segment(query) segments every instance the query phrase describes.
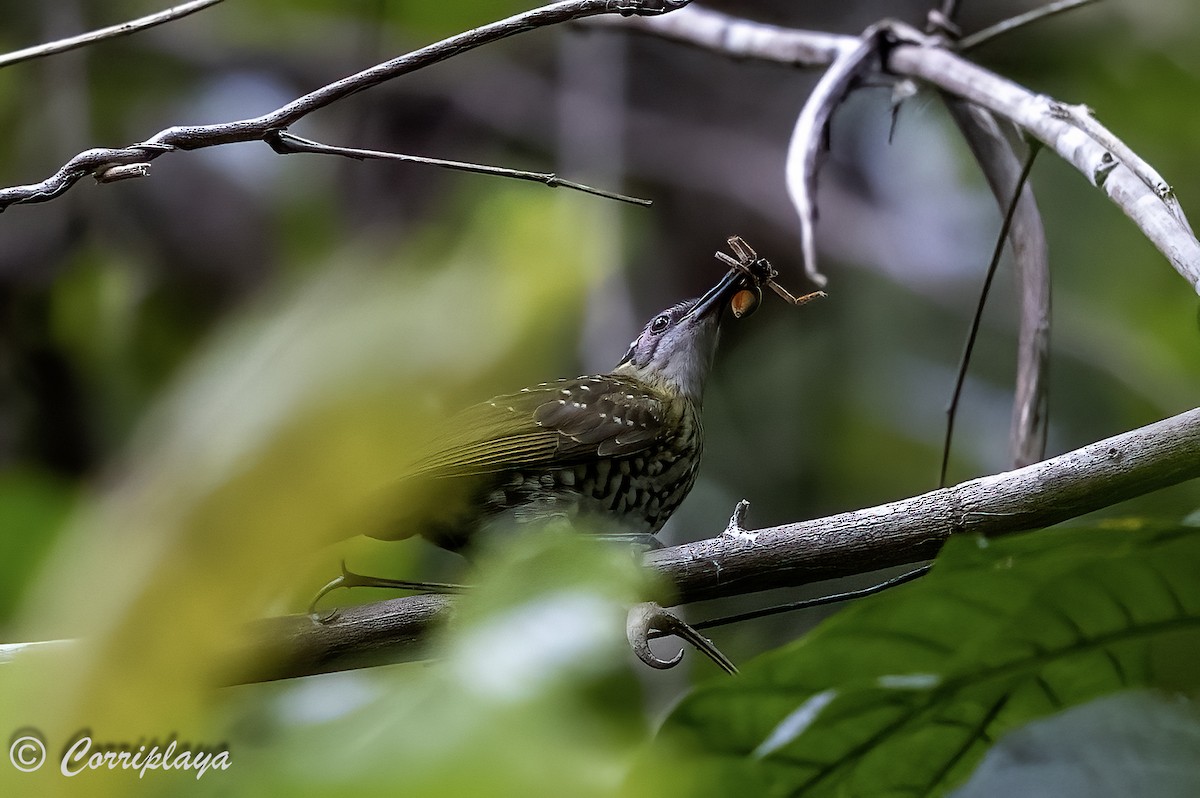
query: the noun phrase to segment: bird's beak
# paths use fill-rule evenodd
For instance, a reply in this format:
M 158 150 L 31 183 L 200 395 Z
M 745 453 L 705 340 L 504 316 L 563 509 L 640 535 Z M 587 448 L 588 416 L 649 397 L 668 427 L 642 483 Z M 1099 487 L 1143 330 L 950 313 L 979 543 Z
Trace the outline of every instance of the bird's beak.
M 719 315 L 728 304 L 734 293 L 744 287 L 745 276 L 740 270 L 730 269 L 715 286 L 703 295 L 689 311 L 686 317 L 702 317 L 714 311 Z

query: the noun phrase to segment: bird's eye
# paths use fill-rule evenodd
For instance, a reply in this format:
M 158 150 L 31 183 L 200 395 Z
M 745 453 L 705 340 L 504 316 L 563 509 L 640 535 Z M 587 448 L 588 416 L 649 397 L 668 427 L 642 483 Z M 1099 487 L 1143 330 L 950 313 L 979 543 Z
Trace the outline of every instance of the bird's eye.
M 652 321 L 650 329 L 652 333 L 660 333 L 666 329 L 669 325 L 670 319 L 667 314 L 662 314 Z

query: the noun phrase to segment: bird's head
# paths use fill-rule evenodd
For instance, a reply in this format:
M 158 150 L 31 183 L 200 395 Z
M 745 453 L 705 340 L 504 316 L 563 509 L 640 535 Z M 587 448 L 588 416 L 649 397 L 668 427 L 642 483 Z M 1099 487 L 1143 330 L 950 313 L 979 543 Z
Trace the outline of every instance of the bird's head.
M 651 319 L 613 372 L 636 378 L 653 386 L 687 398 L 697 405 L 701 404 L 705 384 L 714 357 L 721 321 L 735 294 L 744 288 L 747 278 L 738 271 L 732 270 L 702 297 L 683 301 L 661 312 Z

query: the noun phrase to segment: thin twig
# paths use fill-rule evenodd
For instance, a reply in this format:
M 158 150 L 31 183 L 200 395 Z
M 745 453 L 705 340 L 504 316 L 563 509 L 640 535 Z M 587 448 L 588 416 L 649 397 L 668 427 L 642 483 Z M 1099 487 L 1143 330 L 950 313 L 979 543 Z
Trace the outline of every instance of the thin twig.
M 1099 0 L 1059 0 L 1002 21 L 977 32 L 964 37 L 958 42 L 958 50 L 968 51 L 1004 34 L 1038 21 L 1097 2 Z
M 958 0 L 943 0 L 940 7 L 931 9 L 927 14 L 925 32 L 931 35 L 941 35 L 952 41 L 958 40 L 961 36 L 961 30 L 955 21 L 958 10 Z
M 563 187 L 606 198 L 643 206 L 653 205 L 651 200 L 633 197 L 593 187 L 559 177 L 552 173 L 541 173 L 488 165 L 389 152 L 329 145 L 306 139 L 284 131 L 277 131 L 266 138 L 267 143 L 279 154 L 307 153 L 336 155 L 358 160 L 389 160 L 425 164 L 460 171 L 542 183 L 550 188 Z
M 164 129 L 146 141 L 123 148 L 98 148 L 79 153 L 42 182 L 0 190 L 0 211 L 14 204 L 48 201 L 65 192 L 85 176 L 120 165 L 148 163 L 168 152 L 197 149 L 232 143 L 264 140 L 318 110 L 379 84 L 461 54 L 471 49 L 538 28 L 601 14 L 655 16 L 685 7 L 691 0 L 564 0 L 475 28 L 374 66 L 321 87 L 259 117 L 207 125 L 179 126 Z
M 981 323 L 983 313 L 990 290 L 1012 223 L 1023 190 L 1040 147 L 1039 142 L 1030 142 L 1030 149 L 1008 204 L 981 290 L 960 361 L 950 402 L 947 409 L 947 422 L 939 476 L 939 487 L 944 487 L 946 478 L 955 419 L 970 359 Z
M 64 39 L 58 40 L 0 55 L 0 68 L 35 59 L 49 56 L 90 45 L 102 41 L 127 35 L 184 17 L 224 1 L 222 0 L 194 0 L 172 8 L 133 20 Z

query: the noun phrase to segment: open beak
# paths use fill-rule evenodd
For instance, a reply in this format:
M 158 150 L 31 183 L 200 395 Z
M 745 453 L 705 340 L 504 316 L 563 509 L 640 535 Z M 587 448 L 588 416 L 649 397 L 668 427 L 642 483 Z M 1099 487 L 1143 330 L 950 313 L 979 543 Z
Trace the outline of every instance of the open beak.
M 730 269 L 714 287 L 704 294 L 688 312 L 685 318 L 696 316 L 701 317 L 715 311 L 719 317 L 720 313 L 729 305 L 731 299 L 735 293 L 743 288 L 747 278 L 742 272 L 736 269 Z

